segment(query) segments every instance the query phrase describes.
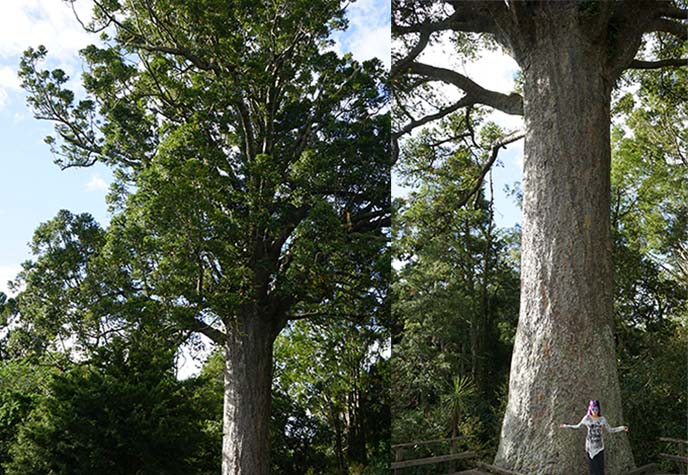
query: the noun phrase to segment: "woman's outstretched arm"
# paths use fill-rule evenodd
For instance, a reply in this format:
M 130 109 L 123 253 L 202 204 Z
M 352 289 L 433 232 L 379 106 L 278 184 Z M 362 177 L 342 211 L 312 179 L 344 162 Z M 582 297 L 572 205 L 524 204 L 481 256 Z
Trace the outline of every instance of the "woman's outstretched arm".
M 574 425 L 566 424 L 560 424 L 559 427 L 561 428 L 578 429 L 582 427 L 585 419 L 585 416 L 584 416 L 579 423 Z
M 603 425 L 607 431 L 607 432 L 612 433 L 620 432 L 623 431 L 628 432 L 628 427 L 626 426 L 611 427 L 605 417 L 603 421 Z

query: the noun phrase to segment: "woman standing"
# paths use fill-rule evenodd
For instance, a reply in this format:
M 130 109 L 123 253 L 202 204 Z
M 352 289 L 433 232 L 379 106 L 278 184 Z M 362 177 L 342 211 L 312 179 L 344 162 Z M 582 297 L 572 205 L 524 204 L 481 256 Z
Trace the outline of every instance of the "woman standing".
M 560 424 L 560 428 L 578 429 L 583 426 L 587 427 L 588 431 L 586 439 L 586 456 L 588 463 L 589 471 L 589 475 L 604 475 L 604 448 L 602 432 L 603 427 L 610 433 L 620 432 L 623 431 L 628 432 L 628 426 L 610 427 L 605 417 L 601 416 L 600 404 L 598 400 L 591 400 L 588 409 L 586 416 L 576 425 Z

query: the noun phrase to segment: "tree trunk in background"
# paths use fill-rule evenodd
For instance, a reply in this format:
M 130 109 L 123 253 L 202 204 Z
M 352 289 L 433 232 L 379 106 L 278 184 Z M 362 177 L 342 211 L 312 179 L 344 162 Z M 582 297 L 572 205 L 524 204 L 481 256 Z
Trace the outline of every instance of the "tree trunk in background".
M 225 350 L 223 436 L 222 475 L 267 475 L 271 474 L 270 459 L 270 442 L 271 396 L 273 357 L 273 344 L 280 328 L 268 319 L 262 319 L 253 312 L 247 312 L 248 316 L 240 317 L 229 327 Z
M 481 356 L 479 329 L 481 316 L 480 313 L 479 300 L 476 295 L 476 284 L 474 279 L 475 273 L 475 268 L 479 266 L 476 261 L 471 267 L 465 270 L 466 280 L 466 291 L 469 295 L 470 303 L 469 313 L 470 317 L 470 329 L 469 333 L 471 353 L 471 380 L 480 387 L 479 381 L 479 360 Z M 465 227 L 465 242 L 468 247 L 472 246 L 471 226 L 470 222 L 466 222 Z
M 347 398 L 347 411 L 348 415 L 347 434 L 347 453 L 349 460 L 365 465 L 367 464 L 366 443 L 366 435 L 362 426 L 362 396 L 360 388 L 361 384 L 360 366 L 361 362 L 356 361 L 353 370 L 353 375 L 352 388 L 349 392 Z
M 526 137 L 523 183 L 523 206 L 520 316 L 512 360 L 508 401 L 495 464 L 527 474 L 558 475 L 587 475 L 584 444 L 585 429 L 577 431 L 558 429 L 559 422 L 578 423 L 585 413 L 589 399 L 600 399 L 603 414 L 612 426 L 623 425 L 613 334 L 613 293 L 610 224 L 610 109 L 611 83 L 604 76 L 607 51 L 581 34 L 576 16 L 562 14 L 539 20 L 527 64 L 521 64 L 525 74 L 524 86 Z M 624 473 L 634 466 L 627 435 L 605 433 L 605 461 L 608 475 Z
M 487 398 L 491 397 L 494 392 L 494 387 L 495 375 L 493 370 L 495 359 L 494 345 L 490 337 L 494 335 L 494 321 L 490 306 L 490 298 L 489 291 L 491 275 L 491 259 L 493 228 L 493 215 L 491 211 L 492 204 L 489 204 L 490 208 L 489 215 L 484 232 L 485 243 L 483 261 L 482 278 L 480 295 L 481 323 L 480 341 L 479 345 L 482 350 L 482 358 L 480 375 L 480 379 L 476 381 L 479 392 Z M 493 189 L 490 196 L 494 196 Z
M 338 473 L 340 475 L 345 475 L 347 470 L 346 468 L 343 444 L 343 433 L 339 410 L 329 398 L 327 401 L 333 426 L 335 431 L 335 451 L 337 459 Z

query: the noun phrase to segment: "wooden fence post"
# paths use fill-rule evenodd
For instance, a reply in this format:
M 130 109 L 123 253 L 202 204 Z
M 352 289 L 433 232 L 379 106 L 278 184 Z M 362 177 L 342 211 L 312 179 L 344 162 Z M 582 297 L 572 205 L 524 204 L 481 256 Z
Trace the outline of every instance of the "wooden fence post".
M 395 462 L 398 462 L 403 461 L 404 451 L 404 447 L 397 447 L 393 450 L 395 450 Z M 402 468 L 395 468 L 393 473 L 395 474 L 393 475 L 401 475 Z

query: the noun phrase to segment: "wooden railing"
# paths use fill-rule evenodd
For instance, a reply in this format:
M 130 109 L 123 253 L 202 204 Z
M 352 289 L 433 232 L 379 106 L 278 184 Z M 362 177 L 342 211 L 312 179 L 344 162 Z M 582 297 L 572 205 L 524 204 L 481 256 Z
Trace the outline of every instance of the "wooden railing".
M 469 451 L 442 455 L 435 455 L 414 459 L 404 460 L 404 453 L 406 449 L 439 444 L 450 442 L 452 453 L 456 442 L 459 438 L 452 438 L 404 443 L 392 445 L 395 459 L 390 468 L 394 470 L 394 475 L 400 475 L 402 469 L 412 467 L 477 458 L 477 454 Z M 677 463 L 679 468 L 679 474 L 684 475 L 688 474 L 688 440 L 660 437 L 659 441 L 678 445 L 677 453 L 660 453 L 659 458 Z M 502 475 L 523 475 L 518 473 L 481 462 L 477 461 L 472 464 L 478 468 L 491 473 Z M 653 463 L 635 469 L 625 475 L 647 475 L 658 474 L 659 464 Z
M 457 461 L 469 459 L 477 457 L 477 454 L 469 451 L 458 453 L 453 453 L 455 444 L 461 438 L 457 437 L 458 438 L 439 439 L 404 443 L 392 445 L 392 449 L 394 452 L 394 461 L 391 465 L 391 469 L 394 471 L 394 475 L 401 475 L 402 469 L 411 467 Z M 415 459 L 405 460 L 405 450 L 411 448 L 416 448 L 431 445 L 438 445 L 450 442 L 450 454 L 434 455 Z
M 678 444 L 678 454 L 674 454 L 660 453 L 659 456 L 660 458 L 671 461 L 676 462 L 679 468 L 679 474 L 686 474 L 686 465 L 688 465 L 688 454 L 686 449 L 688 448 L 688 441 L 686 440 L 671 438 L 661 437 L 659 440 L 668 444 Z
M 651 475 L 656 474 L 659 469 L 659 465 L 655 463 L 651 463 L 640 467 L 633 470 L 624 475 Z
M 456 443 L 461 437 L 456 438 L 441 439 L 404 443 L 392 445 L 395 457 L 395 461 L 391 465 L 395 475 L 400 475 L 402 469 L 419 466 L 464 460 L 477 459 L 477 454 L 473 452 L 469 451 L 458 453 L 453 453 L 456 447 Z M 411 448 L 417 448 L 430 445 L 437 445 L 449 442 L 450 444 L 450 454 L 442 455 L 434 455 L 408 460 L 404 460 L 404 450 Z M 470 463 L 473 467 L 492 474 L 501 475 L 523 475 L 523 474 L 498 467 L 477 460 Z M 453 466 L 450 466 L 450 472 L 454 473 Z

